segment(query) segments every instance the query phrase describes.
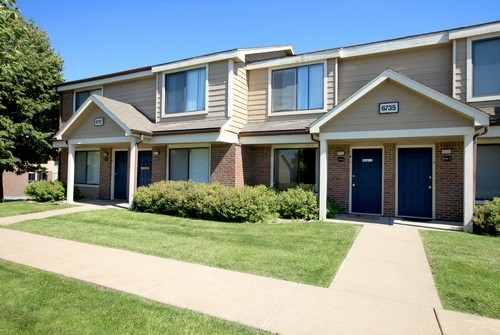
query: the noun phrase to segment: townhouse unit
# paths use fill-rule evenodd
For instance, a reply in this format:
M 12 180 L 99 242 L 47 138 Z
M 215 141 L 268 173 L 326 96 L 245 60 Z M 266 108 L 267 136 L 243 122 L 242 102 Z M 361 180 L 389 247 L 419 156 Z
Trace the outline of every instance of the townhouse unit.
M 56 88 L 61 97 L 61 127 L 54 140 L 54 146 L 60 149 L 60 177 L 68 182 L 68 202 L 73 201 L 72 186 L 77 185 L 86 196 L 104 199 L 124 199 L 131 204 L 137 187 L 161 180 L 192 180 L 196 182 L 217 182 L 234 187 L 263 184 L 281 190 L 298 186 L 318 192 L 321 219 L 325 219 L 327 198 L 340 205 L 345 213 L 405 217 L 460 222 L 470 231 L 475 202 L 500 195 L 500 21 L 479 25 L 378 42 L 295 55 L 291 46 L 236 49 L 108 75 L 63 83 Z

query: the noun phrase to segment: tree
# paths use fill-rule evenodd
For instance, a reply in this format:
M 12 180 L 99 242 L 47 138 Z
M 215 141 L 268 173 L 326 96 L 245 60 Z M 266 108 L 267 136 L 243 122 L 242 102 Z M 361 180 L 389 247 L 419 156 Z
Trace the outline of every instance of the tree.
M 44 31 L 35 25 L 34 20 L 26 21 L 17 8 L 14 0 L 0 0 L 0 62 L 1 66 L 0 77 L 0 202 L 4 199 L 2 175 L 4 171 L 14 171 L 19 174 L 40 169 L 40 164 L 45 163 L 57 154 L 50 144 L 50 139 L 58 129 L 59 101 L 58 95 L 53 91 L 53 86 L 63 81 L 62 72 L 63 62 L 59 55 L 50 47 L 50 42 Z

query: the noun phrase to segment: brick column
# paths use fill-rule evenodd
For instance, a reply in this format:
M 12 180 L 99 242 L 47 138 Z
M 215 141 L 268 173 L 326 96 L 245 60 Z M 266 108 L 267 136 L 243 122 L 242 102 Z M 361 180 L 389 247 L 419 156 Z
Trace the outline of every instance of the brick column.
M 348 144 L 328 145 L 328 158 L 327 195 L 333 202 L 341 207 L 343 212 L 349 212 L 349 200 L 350 178 L 350 147 Z M 337 156 L 337 151 L 344 151 L 344 156 Z M 343 157 L 344 161 L 339 163 L 338 157 Z
M 396 143 L 384 143 L 384 173 L 383 177 L 384 183 L 384 187 L 383 212 L 384 216 L 395 216 L 396 200 Z
M 242 187 L 244 183 L 242 156 L 241 146 L 236 144 L 216 144 L 211 146 L 211 175 L 210 182 L 219 182 L 225 186 Z
M 111 199 L 111 182 L 112 174 L 111 176 L 112 170 L 112 152 L 111 148 L 100 148 L 100 164 L 99 187 L 99 199 L 107 200 Z M 108 157 L 104 157 L 106 153 Z
M 154 154 L 152 157 L 152 175 L 151 182 L 153 183 L 165 180 L 167 179 L 166 172 L 166 164 L 167 160 L 166 153 L 166 146 L 154 146 L 152 149 L 153 152 L 157 152 L 160 154 L 156 156 Z

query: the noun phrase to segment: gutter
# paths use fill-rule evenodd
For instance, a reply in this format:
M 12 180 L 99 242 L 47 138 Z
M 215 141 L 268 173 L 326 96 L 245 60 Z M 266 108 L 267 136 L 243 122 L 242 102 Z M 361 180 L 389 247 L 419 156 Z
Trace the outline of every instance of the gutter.
M 282 130 L 258 131 L 248 132 L 241 132 L 239 133 L 239 137 L 263 136 L 270 135 L 284 135 L 305 134 L 309 134 L 309 129 L 305 128 L 303 129 Z

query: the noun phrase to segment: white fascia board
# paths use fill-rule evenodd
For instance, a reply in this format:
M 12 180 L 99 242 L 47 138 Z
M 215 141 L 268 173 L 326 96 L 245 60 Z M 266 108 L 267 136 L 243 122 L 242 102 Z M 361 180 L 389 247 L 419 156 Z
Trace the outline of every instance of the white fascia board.
M 249 64 L 246 67 L 247 70 L 266 68 L 283 66 L 288 65 L 295 65 L 303 63 L 308 63 L 316 61 L 322 61 L 333 58 L 337 58 L 340 54 L 339 50 L 335 50 L 331 51 L 311 54 L 306 54 L 289 57 L 283 58 L 279 58 L 271 60 L 258 62 Z
M 449 128 L 439 128 L 417 129 L 382 130 L 372 131 L 335 132 L 323 133 L 320 134 L 320 140 L 343 140 L 366 139 L 379 139 L 402 138 L 408 138 L 441 137 L 455 136 L 474 135 L 474 128 L 470 127 L 451 127 Z
M 457 39 L 462 38 L 482 35 L 491 33 L 500 32 L 500 22 L 495 22 L 495 23 L 479 26 L 453 30 L 449 32 L 449 39 Z
M 58 85 L 57 92 L 61 92 L 64 91 L 81 89 L 89 87 L 102 85 L 116 82 L 146 77 L 152 75 L 152 71 L 146 69 L 146 71 L 114 76 L 113 77 L 98 79 L 72 84 L 65 85 L 65 84 Z
M 488 129 L 488 133 L 487 133 L 484 135 L 478 137 L 478 140 L 489 138 L 498 138 L 500 141 L 500 126 L 490 126 Z
M 211 133 L 189 134 L 162 135 L 160 136 L 155 136 L 146 143 L 153 144 L 172 144 L 195 143 L 217 142 L 220 135 L 220 132 L 215 132 Z
M 116 137 L 102 138 L 80 139 L 72 139 L 68 140 L 68 144 L 73 145 L 87 145 L 91 144 L 96 145 L 104 144 L 117 143 L 130 143 L 131 141 L 131 137 L 125 136 L 121 137 Z
M 225 132 L 223 134 L 222 132 L 218 138 L 217 137 L 217 142 L 230 143 L 240 143 L 239 140 L 238 135 L 233 133 Z
M 441 32 L 422 36 L 418 36 L 388 41 L 379 42 L 362 45 L 343 48 L 340 51 L 340 58 L 345 58 L 372 54 L 391 51 L 406 49 L 449 42 L 448 33 L 446 32 Z
M 311 138 L 310 134 L 305 134 L 301 135 L 280 135 L 258 136 L 244 136 L 239 138 L 240 143 L 243 145 L 261 145 L 265 144 L 269 145 L 278 144 L 283 144 L 306 143 L 316 143 Z
M 58 140 L 62 140 L 63 135 L 67 130 L 79 117 L 83 112 L 92 102 L 92 101 L 89 97 L 79 108 L 65 124 L 58 132 L 56 135 L 56 139 Z
M 66 143 L 66 141 L 60 140 L 55 140 L 53 141 L 52 142 L 52 147 L 55 148 L 66 148 L 69 146 Z
M 293 56 L 295 53 L 293 47 L 290 45 L 285 45 L 283 46 L 267 47 L 251 48 L 245 49 L 245 48 L 237 50 L 237 58 L 244 62 L 246 61 L 246 55 L 250 55 L 260 53 L 278 52 L 281 51 L 289 51 Z
M 151 72 L 155 73 L 160 72 L 173 70 L 203 64 L 224 60 L 237 58 L 241 61 L 244 61 L 244 58 L 240 60 L 241 55 L 236 50 L 234 51 L 226 52 L 208 56 L 200 57 L 195 58 L 182 61 L 175 62 L 163 65 L 152 67 Z

